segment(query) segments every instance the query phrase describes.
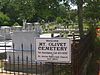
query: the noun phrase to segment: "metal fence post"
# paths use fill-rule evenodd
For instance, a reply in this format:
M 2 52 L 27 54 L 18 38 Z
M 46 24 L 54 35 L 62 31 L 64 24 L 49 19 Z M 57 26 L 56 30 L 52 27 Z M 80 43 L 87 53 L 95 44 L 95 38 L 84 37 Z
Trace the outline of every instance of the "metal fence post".
M 14 46 L 14 42 L 13 45 L 13 63 L 14 75 L 15 75 L 15 53 Z
M 5 43 L 5 47 L 4 45 L 5 49 L 5 61 L 4 61 L 6 68 L 7 66 L 7 62 L 6 64 L 7 59 L 6 61 L 7 54 L 6 47 L 6 40 Z M 6 72 L 7 74 L 7 69 Z
M 36 75 L 37 75 L 37 60 L 36 62 Z
M 11 73 L 11 56 L 9 56 L 9 63 L 10 75 Z
M 19 75 L 19 54 L 17 58 L 18 68 L 18 75 Z
M 22 54 L 22 72 L 24 72 L 24 63 L 23 52 L 23 44 L 21 44 Z M 24 75 L 24 73 L 22 74 Z
M 30 44 L 31 54 L 31 75 L 32 73 L 32 54 L 33 56 L 32 51 L 32 44 Z
M 28 56 L 26 56 L 26 67 L 28 71 L 27 70 L 27 75 L 28 75 L 29 70 L 28 69 Z

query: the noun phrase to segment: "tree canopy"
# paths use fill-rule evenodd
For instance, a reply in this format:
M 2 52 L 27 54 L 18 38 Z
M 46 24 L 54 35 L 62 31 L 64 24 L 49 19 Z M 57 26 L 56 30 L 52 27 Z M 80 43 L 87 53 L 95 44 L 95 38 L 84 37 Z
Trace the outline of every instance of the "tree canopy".
M 92 0 L 88 2 L 84 8 L 84 12 L 85 14 L 84 15 L 86 20 L 90 21 L 91 23 L 91 20 L 93 24 L 94 24 L 99 21 L 100 21 L 100 9 L 99 11 L 100 7 L 100 0 L 98 0 L 92 1 Z
M 91 22 L 91 20 L 94 21 L 95 19 L 95 22 L 100 21 L 100 9 L 99 11 L 100 7 L 100 0 L 0 0 L 0 12 L 1 12 L 8 17 L 10 22 L 8 22 L 10 26 L 11 23 L 12 25 L 16 22 L 21 23 L 22 25 L 22 20 L 24 19 L 28 21 L 29 22 L 39 21 L 43 21 L 44 20 L 46 22 L 53 22 L 57 20 L 57 17 L 60 17 L 61 18 L 63 22 L 67 22 L 68 25 L 68 22 L 78 23 L 80 35 L 82 36 L 83 34 L 83 19 L 84 19 Z M 70 8 L 71 4 L 76 5 L 77 7 L 77 9 L 73 10 Z M 2 23 L 3 21 L 1 23 L 0 25 L 2 25 L 5 23 Z
M 2 13 L 1 11 L 0 13 L 0 25 L 8 25 L 10 20 L 10 19 L 7 15 Z

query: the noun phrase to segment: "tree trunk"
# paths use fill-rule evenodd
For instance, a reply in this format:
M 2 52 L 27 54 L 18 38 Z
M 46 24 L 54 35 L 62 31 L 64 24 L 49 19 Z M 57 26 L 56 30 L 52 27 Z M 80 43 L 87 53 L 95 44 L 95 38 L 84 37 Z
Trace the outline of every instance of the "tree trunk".
M 83 29 L 83 2 L 84 1 L 80 0 L 77 5 L 78 7 L 78 22 L 79 30 L 80 38 L 82 38 L 84 34 Z

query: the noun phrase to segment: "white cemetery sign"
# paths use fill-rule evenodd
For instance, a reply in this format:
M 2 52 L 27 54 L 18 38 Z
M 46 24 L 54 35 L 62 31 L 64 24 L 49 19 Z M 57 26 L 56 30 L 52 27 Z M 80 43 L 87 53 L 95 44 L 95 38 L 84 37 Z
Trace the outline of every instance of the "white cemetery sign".
M 66 63 L 71 63 L 71 46 L 70 39 L 60 38 L 36 38 L 36 60 L 39 61 L 51 62 Z

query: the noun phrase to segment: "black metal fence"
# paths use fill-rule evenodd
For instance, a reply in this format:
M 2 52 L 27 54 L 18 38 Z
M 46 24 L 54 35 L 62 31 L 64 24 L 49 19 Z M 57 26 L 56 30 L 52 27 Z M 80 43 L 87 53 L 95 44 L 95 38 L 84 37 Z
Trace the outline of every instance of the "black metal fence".
M 27 51 L 23 49 L 23 43 L 21 46 L 21 50 L 19 51 L 20 50 L 15 50 L 14 47 L 15 47 L 13 43 L 13 47 L 12 50 L 8 52 L 6 44 L 2 47 L 4 47 L 4 52 L 0 53 L 0 57 L 1 61 L 0 60 L 1 64 L 0 62 L 1 68 L 1 73 L 11 74 L 16 75 L 35 75 L 33 74 L 38 75 L 85 75 L 83 74 L 82 74 L 84 69 L 85 64 L 87 64 L 86 61 L 87 61 L 89 56 L 90 56 L 90 54 L 94 52 L 93 45 L 95 38 L 95 31 L 94 33 L 90 31 L 83 39 L 77 41 L 73 40 L 72 49 L 71 48 L 72 54 L 71 53 L 72 57 L 71 55 L 72 62 L 71 64 L 57 63 L 51 63 L 47 62 L 35 61 L 34 58 L 34 50 L 32 50 L 32 43 L 30 46 L 30 50 Z
M 13 48 L 12 48 L 10 52 L 10 50 L 8 51 L 7 47 L 6 43 L 4 46 L 1 47 L 4 47 L 4 52 L 0 54 L 1 61 L 0 62 L 1 68 L 0 72 L 3 73 L 17 75 L 68 75 L 66 74 L 71 75 L 71 64 L 61 63 L 53 63 L 47 62 L 35 61 L 34 58 L 34 51 L 32 49 L 32 43 L 30 46 L 30 50 L 27 51 L 23 49 L 23 43 L 21 46 L 21 50 L 15 50 L 14 48 L 14 44 L 13 43 Z

